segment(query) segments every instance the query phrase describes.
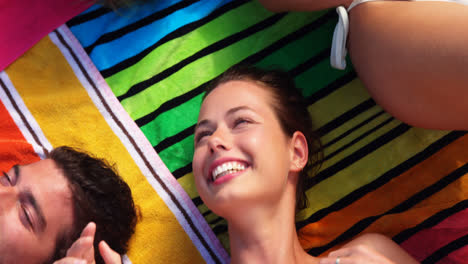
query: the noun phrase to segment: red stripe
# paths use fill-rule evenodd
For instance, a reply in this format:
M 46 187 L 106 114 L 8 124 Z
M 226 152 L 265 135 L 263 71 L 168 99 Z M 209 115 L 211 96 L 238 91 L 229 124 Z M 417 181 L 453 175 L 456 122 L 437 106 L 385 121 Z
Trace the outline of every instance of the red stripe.
M 423 260 L 440 248 L 453 241 L 467 234 L 468 234 L 468 208 L 445 219 L 434 227 L 420 231 L 401 244 L 401 246 L 419 261 Z M 468 248 L 461 249 L 450 254 L 461 254 L 465 256 L 468 254 Z M 459 255 L 453 255 L 452 258 L 457 258 Z M 442 263 L 452 263 L 450 262 L 439 262 Z
M 466 263 L 468 259 L 468 245 L 467 245 L 451 253 L 446 257 L 439 261 L 438 264 L 455 264 Z
M 34 162 L 40 160 L 39 156 L 35 152 L 33 148 L 26 140 L 1 101 L 0 102 L 0 171 L 5 171 L 12 167 L 13 165 L 18 164 L 25 164 Z

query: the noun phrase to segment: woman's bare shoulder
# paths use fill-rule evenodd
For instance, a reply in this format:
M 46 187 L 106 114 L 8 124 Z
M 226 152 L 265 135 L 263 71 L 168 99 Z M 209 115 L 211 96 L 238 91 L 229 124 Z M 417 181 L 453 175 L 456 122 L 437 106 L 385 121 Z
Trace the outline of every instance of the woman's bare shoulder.
M 360 236 L 345 245 L 344 248 L 349 247 L 366 247 L 376 251 L 395 263 L 407 263 L 409 264 L 418 263 L 414 258 L 396 243 L 388 237 L 381 234 L 373 233 L 369 233 Z

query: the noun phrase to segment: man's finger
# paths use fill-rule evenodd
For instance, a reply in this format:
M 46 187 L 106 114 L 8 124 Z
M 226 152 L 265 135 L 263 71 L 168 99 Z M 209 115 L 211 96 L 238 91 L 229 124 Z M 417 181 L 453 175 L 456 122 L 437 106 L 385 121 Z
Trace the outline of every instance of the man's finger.
M 99 250 L 101 255 L 103 259 L 106 264 L 120 264 L 122 263 L 120 255 L 109 247 L 106 242 L 102 241 L 99 244 Z
M 94 238 L 96 230 L 96 224 L 93 222 L 91 222 L 87 224 L 87 225 L 83 230 L 80 236 L 81 237 L 92 237 Z
M 89 237 L 84 237 L 80 238 L 72 244 L 72 245 L 67 251 L 67 257 L 83 258 L 84 256 L 90 254 L 88 253 L 91 249 L 92 250 L 92 254 L 94 254 L 93 245 L 93 238 Z

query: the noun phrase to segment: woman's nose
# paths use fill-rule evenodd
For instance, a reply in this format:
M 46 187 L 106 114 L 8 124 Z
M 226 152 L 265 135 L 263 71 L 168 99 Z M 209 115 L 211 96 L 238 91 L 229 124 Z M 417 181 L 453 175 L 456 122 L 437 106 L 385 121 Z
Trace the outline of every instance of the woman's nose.
M 222 129 L 219 128 L 210 136 L 208 144 L 211 152 L 214 153 L 218 151 L 231 149 L 230 137 L 229 136 L 227 132 Z

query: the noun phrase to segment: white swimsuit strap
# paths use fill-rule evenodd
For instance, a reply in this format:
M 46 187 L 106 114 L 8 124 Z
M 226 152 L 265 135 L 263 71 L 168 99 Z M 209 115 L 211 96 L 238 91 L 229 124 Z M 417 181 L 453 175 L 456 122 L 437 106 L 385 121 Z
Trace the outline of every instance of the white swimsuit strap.
M 365 2 L 376 1 L 380 0 L 354 0 L 350 5 L 347 10 L 342 6 L 336 7 L 336 12 L 338 13 L 339 19 L 334 31 L 331 50 L 331 55 L 330 60 L 331 66 L 337 69 L 344 70 L 346 67 L 346 59 L 347 51 L 346 47 L 347 39 L 349 28 L 349 23 L 348 12 L 356 6 Z

